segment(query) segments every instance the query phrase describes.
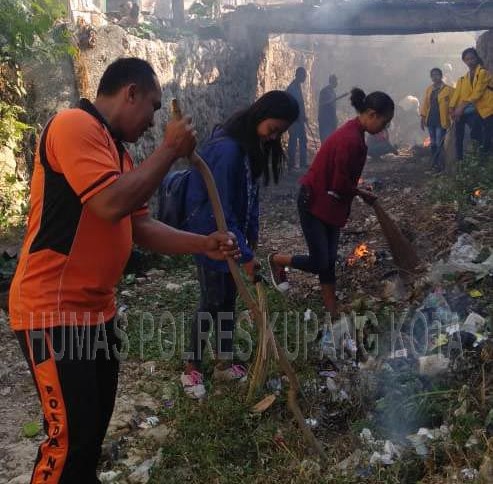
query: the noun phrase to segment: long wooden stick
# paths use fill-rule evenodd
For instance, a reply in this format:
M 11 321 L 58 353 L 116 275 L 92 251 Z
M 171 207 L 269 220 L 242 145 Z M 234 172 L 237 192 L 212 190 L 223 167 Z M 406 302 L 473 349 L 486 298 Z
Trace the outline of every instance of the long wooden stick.
M 288 406 L 295 418 L 301 430 L 306 441 L 318 454 L 323 460 L 327 459 L 322 446 L 306 423 L 297 401 L 297 397 L 299 392 L 300 387 L 298 379 L 287 357 L 284 349 L 277 341 L 269 324 L 267 326 L 268 337 L 274 352 L 279 356 L 279 365 L 288 378 L 290 383 L 288 393 Z M 201 174 L 204 180 L 212 207 L 218 230 L 225 232 L 228 230 L 216 184 L 212 174 L 206 162 L 195 152 L 188 158 L 191 162 L 198 170 Z M 256 302 L 250 293 L 243 280 L 237 263 L 230 256 L 227 259 L 228 266 L 237 286 L 239 294 L 253 315 L 258 328 L 261 328 L 263 320 L 261 305 Z M 180 119 L 182 115 L 177 99 L 172 100 L 172 114 L 176 119 Z

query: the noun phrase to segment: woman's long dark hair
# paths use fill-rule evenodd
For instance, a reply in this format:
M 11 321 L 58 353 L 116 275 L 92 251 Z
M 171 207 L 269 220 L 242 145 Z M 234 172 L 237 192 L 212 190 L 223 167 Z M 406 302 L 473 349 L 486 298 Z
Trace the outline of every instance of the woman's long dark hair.
M 262 96 L 247 109 L 236 113 L 225 122 L 222 127 L 227 135 L 237 140 L 249 157 L 253 176 L 256 180 L 263 174 L 265 185 L 269 184 L 270 176 L 271 169 L 273 178 L 277 184 L 284 158 L 284 154 L 280 139 L 262 143 L 257 134 L 257 126 L 263 121 L 270 118 L 283 120 L 291 124 L 298 118 L 299 114 L 298 104 L 294 97 L 283 91 L 270 91 Z M 271 168 L 269 168 L 269 158 L 271 162 Z

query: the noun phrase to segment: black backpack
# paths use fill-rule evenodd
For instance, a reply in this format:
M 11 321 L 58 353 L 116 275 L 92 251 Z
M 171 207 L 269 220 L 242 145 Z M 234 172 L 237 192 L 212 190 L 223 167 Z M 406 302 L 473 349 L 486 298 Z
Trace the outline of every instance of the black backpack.
M 158 218 L 161 222 L 178 229 L 182 229 L 186 221 L 185 201 L 189 179 L 191 173 L 191 169 L 185 169 L 172 172 L 166 175 L 163 179 L 159 188 L 159 203 Z
M 158 220 L 168 225 L 178 229 L 183 229 L 186 222 L 196 214 L 208 201 L 208 196 L 203 202 L 198 204 L 188 218 L 186 217 L 185 202 L 189 178 L 191 173 L 190 168 L 169 173 L 163 179 L 159 188 Z M 209 139 L 205 145 L 213 144 L 226 138 L 225 136 L 220 136 Z

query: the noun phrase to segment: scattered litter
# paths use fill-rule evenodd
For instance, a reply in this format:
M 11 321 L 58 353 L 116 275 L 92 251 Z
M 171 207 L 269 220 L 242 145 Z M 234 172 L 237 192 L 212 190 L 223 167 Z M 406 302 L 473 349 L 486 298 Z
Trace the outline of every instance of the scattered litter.
M 311 320 L 312 318 L 312 310 L 308 308 L 304 313 L 304 322 L 307 322 Z
M 449 325 L 445 328 L 445 332 L 450 335 L 452 335 L 460 331 L 460 327 L 459 323 L 454 323 Z
M 483 294 L 480 290 L 474 289 L 470 291 L 469 290 L 469 295 L 473 298 L 480 298 L 484 295 Z
M 337 384 L 336 383 L 331 377 L 327 377 L 325 380 L 325 387 L 330 393 L 334 394 L 337 392 L 338 388 Z
M 440 354 L 436 354 L 432 355 L 424 356 L 418 358 L 419 366 L 419 375 L 426 375 L 431 377 L 447 371 L 450 363 L 450 359 L 445 357 Z
M 156 464 L 158 464 L 161 459 L 161 452 L 159 452 L 158 455 L 141 463 L 133 472 L 129 475 L 128 480 L 131 484 L 144 484 L 148 482 L 150 478 L 150 474 L 152 467 Z
M 170 282 L 165 285 L 165 288 L 166 290 L 176 292 L 182 289 L 182 285 Z
M 420 428 L 417 433 L 413 434 L 407 436 L 407 439 L 411 442 L 415 449 L 416 453 L 420 456 L 424 456 L 428 455 L 429 451 L 427 444 L 429 441 L 437 439 L 447 439 L 450 434 L 450 429 L 445 425 L 443 425 L 439 428 L 433 429 L 429 429 L 424 427 Z
M 472 262 L 479 256 L 480 250 L 477 245 L 474 239 L 470 234 L 464 233 L 459 236 L 456 243 L 451 247 L 449 261 L 456 263 Z
M 417 434 L 412 434 L 408 436 L 407 437 L 407 438 L 411 443 L 414 447 L 415 451 L 418 456 L 424 456 L 428 455 L 429 451 L 425 441 L 427 440 L 424 436 Z
M 156 427 L 159 423 L 160 422 L 159 417 L 155 416 L 150 416 L 145 419 L 145 420 L 138 424 L 138 427 L 142 429 L 146 429 L 154 427 Z
M 346 458 L 340 462 L 339 462 L 337 466 L 340 470 L 344 471 L 355 468 L 359 465 L 363 457 L 363 451 L 360 449 L 356 449 L 353 453 Z
M 442 290 L 437 288 L 425 298 L 422 305 L 417 309 L 423 314 L 427 316 L 430 323 L 435 320 L 439 321 L 443 324 L 448 324 L 453 320 L 454 316 Z
M 110 470 L 110 471 L 100 473 L 99 478 L 100 479 L 102 483 L 108 483 L 115 482 L 115 481 L 121 474 L 120 470 L 118 472 Z
M 477 446 L 478 444 L 479 446 L 479 441 L 477 437 L 474 434 L 470 436 L 465 444 L 465 447 L 468 448 L 472 448 Z
M 162 277 L 166 274 L 165 270 L 161 269 L 153 268 L 146 272 L 145 275 L 148 277 Z
M 370 429 L 364 427 L 360 433 L 360 437 L 364 444 L 371 446 L 375 444 L 375 440 Z
M 479 471 L 473 468 L 466 468 L 461 470 L 461 475 L 464 480 L 468 481 L 472 481 L 476 480 L 479 476 Z
M 350 400 L 350 398 L 347 392 L 343 389 L 342 388 L 339 392 L 338 396 L 340 401 L 343 401 Z
M 408 352 L 406 348 L 405 348 L 394 351 L 391 355 L 391 359 L 402 358 L 407 358 L 408 356 Z
M 125 304 L 121 304 L 118 306 L 117 313 L 118 318 L 124 317 L 123 316 L 124 314 L 128 312 L 129 307 Z M 131 291 L 127 291 L 125 292 L 129 292 Z M 123 292 L 122 293 L 123 295 Z
M 134 274 L 127 274 L 124 278 L 124 280 L 125 284 L 129 284 L 127 285 L 134 284 L 136 281 L 136 275 Z
M 486 275 L 493 270 L 493 253 L 487 259 L 482 262 L 475 262 L 481 253 L 481 249 L 477 247 L 476 243 L 470 234 L 461 234 L 456 242 L 452 247 L 449 258 L 447 262 L 440 261 L 433 266 L 431 273 L 432 280 L 438 282 L 445 276 L 451 274 L 457 274 L 465 272 L 472 272 L 478 274 Z
M 278 395 L 280 394 L 282 387 L 282 381 L 280 377 L 274 377 L 267 381 L 266 385 L 267 389 Z
M 332 370 L 321 370 L 318 374 L 322 377 L 330 378 L 334 378 L 337 376 L 337 372 Z
M 476 334 L 482 332 L 486 323 L 485 318 L 474 312 L 471 312 L 466 319 L 463 324 L 461 329 L 467 332 L 472 334 Z
M 379 440 L 375 439 L 370 429 L 365 428 L 360 432 L 360 437 L 364 445 L 372 451 L 369 461 L 371 465 L 379 464 L 388 465 L 394 464 L 396 459 L 400 458 L 400 452 L 397 446 L 393 444 L 390 440 Z
M 370 458 L 370 464 L 376 464 L 391 465 L 395 463 L 395 458 L 400 458 L 400 453 L 394 444 L 390 441 L 386 439 L 383 450 L 384 451 L 380 452 L 375 451 Z
M 319 423 L 317 419 L 313 418 L 308 418 L 304 420 L 306 421 L 305 422 L 309 427 L 313 428 L 317 428 L 319 425 Z

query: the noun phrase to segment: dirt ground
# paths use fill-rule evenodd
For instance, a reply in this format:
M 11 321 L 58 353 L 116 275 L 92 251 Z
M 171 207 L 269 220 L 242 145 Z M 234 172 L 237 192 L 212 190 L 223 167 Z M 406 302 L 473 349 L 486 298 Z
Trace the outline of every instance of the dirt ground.
M 368 162 L 363 175 L 364 182 L 372 184 L 383 205 L 398 221 L 417 247 L 420 256 L 425 264 L 433 261 L 456 240 L 455 215 L 453 208 L 445 205 L 438 207 L 425 197 L 423 188 L 426 184 L 433 183 L 427 160 L 413 158 L 410 154 L 404 153 L 399 156 L 390 156 L 383 160 Z M 14 336 L 9 329 L 7 316 L 2 312 L 0 320 L 0 341 L 2 357 L 0 361 L 0 419 L 2 423 L 0 434 L 0 483 L 27 483 L 36 448 L 42 439 L 41 433 L 33 438 L 25 438 L 22 433 L 23 424 L 32 421 L 41 421 L 36 393 L 29 373 Z M 362 295 L 377 299 L 382 297 L 382 284 L 387 274 L 395 270 L 376 220 L 370 208 L 358 200 L 354 201 L 351 221 L 343 231 L 340 248 L 338 270 L 339 281 L 338 290 L 342 305 L 350 305 L 354 299 Z M 263 189 L 261 209 L 261 235 L 259 253 L 263 256 L 272 251 L 305 252 L 305 246 L 298 223 L 296 208 L 297 180 L 302 173 L 285 175 L 279 185 Z M 150 373 L 143 365 L 129 360 L 122 365 L 118 407 L 130 395 L 138 395 L 142 392 L 141 381 Z M 315 276 L 292 272 L 290 276 L 294 293 L 311 295 L 319 288 Z M 346 260 L 355 247 L 363 242 L 375 253 L 375 260 L 348 266 Z M 156 285 L 169 283 L 168 275 L 154 280 Z

